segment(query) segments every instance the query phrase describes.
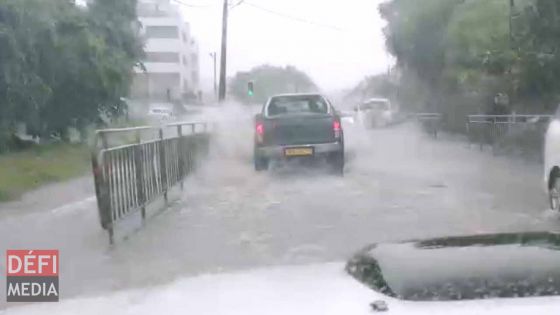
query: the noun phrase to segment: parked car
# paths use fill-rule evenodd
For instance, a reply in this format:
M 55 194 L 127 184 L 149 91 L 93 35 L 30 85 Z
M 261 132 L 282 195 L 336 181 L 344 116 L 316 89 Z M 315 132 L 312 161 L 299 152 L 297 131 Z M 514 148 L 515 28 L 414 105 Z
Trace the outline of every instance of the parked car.
M 161 104 L 152 104 L 150 107 L 147 115 L 149 119 L 155 120 L 158 121 L 168 121 L 172 120 L 174 115 L 173 113 L 172 104 L 171 105 Z
M 389 125 L 393 120 L 393 110 L 391 102 L 387 99 L 383 98 L 373 98 L 366 101 L 355 107 L 356 115 L 356 120 L 361 123 L 364 127 L 369 128 L 383 127 Z
M 271 97 L 264 105 L 261 113 L 256 115 L 255 124 L 254 151 L 254 165 L 256 171 L 267 170 L 270 160 L 279 159 L 289 160 L 294 159 L 311 159 L 324 158 L 334 171 L 342 175 L 344 168 L 344 138 L 340 116 L 326 97 L 318 94 L 285 94 Z

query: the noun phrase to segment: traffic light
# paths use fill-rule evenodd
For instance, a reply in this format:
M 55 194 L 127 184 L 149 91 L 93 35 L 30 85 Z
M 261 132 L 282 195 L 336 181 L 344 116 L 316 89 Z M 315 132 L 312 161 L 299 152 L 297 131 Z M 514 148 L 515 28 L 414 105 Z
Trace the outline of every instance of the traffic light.
M 248 96 L 251 97 L 254 95 L 254 83 L 253 81 L 249 81 L 248 84 Z

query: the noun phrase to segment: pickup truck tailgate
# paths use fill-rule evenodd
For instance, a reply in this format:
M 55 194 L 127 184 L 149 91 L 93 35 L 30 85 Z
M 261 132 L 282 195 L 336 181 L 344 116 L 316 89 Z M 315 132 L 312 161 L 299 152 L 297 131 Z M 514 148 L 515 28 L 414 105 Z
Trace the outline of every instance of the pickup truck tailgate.
M 276 118 L 267 118 L 264 122 L 265 129 L 264 142 L 265 145 L 286 145 L 313 144 L 335 142 L 333 127 L 333 116 L 325 114 L 309 114 L 307 115 L 289 115 Z

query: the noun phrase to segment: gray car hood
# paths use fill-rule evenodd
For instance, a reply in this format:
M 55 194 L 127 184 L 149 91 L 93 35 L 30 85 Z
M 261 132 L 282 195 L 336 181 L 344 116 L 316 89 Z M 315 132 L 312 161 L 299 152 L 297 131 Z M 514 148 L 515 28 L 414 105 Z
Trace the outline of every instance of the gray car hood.
M 343 263 L 327 263 L 317 265 L 277 267 L 225 274 L 205 275 L 181 279 L 167 285 L 124 291 L 102 296 L 77 298 L 66 300 L 62 295 L 60 303 L 48 303 L 9 308 L 5 313 L 10 315 L 55 314 L 64 315 L 133 314 L 138 315 L 151 314 L 187 314 L 192 315 L 211 314 L 258 315 L 271 314 L 286 315 L 290 314 L 321 315 L 337 314 L 342 315 L 367 315 L 375 314 L 370 307 L 371 302 L 383 300 L 389 309 L 384 314 L 398 315 L 419 314 L 505 314 L 509 315 L 546 314 L 558 314 L 560 310 L 560 297 L 478 300 L 442 302 L 415 302 L 398 300 L 378 293 L 364 286 L 345 272 Z

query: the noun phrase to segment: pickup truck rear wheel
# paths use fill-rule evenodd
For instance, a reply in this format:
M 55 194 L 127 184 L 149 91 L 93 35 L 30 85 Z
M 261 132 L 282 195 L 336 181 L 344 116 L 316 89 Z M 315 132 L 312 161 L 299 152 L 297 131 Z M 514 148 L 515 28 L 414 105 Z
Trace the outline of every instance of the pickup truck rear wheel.
M 342 152 L 335 152 L 337 153 L 332 153 L 328 158 L 328 162 L 330 166 L 333 173 L 337 175 L 342 176 L 344 175 L 344 153 Z
M 554 175 L 553 174 L 554 178 L 552 178 L 552 186 L 549 190 L 549 200 L 551 209 L 555 211 L 559 211 L 560 209 L 560 177 Z
M 268 169 L 268 166 L 269 162 L 267 158 L 262 157 L 255 155 L 254 158 L 254 165 L 255 171 L 263 171 Z

